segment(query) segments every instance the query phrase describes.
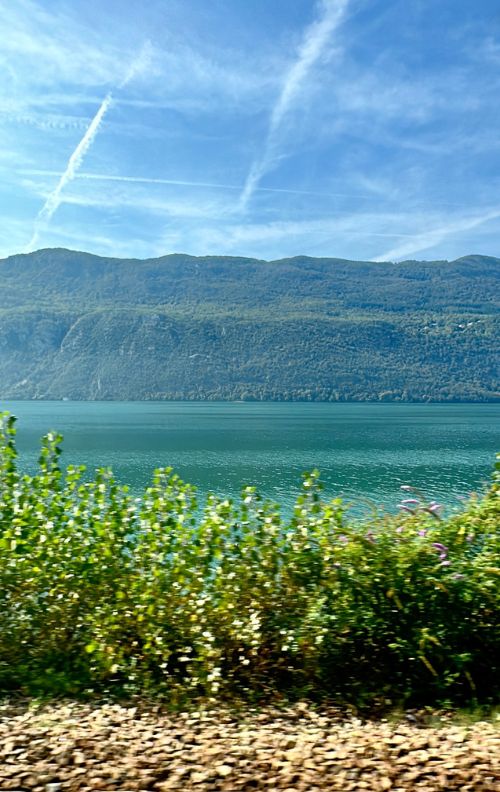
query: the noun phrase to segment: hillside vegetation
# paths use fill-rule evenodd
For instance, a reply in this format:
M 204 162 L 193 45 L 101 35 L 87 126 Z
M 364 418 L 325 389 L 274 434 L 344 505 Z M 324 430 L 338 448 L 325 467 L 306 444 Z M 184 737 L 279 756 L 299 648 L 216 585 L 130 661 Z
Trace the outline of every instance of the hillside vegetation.
M 500 397 L 498 374 L 499 344 L 498 309 L 499 259 L 471 255 L 455 261 L 380 263 L 298 257 L 270 262 L 244 258 L 171 255 L 146 261 L 111 259 L 56 248 L 0 260 L 0 398 L 159 399 L 456 400 L 493 400 Z

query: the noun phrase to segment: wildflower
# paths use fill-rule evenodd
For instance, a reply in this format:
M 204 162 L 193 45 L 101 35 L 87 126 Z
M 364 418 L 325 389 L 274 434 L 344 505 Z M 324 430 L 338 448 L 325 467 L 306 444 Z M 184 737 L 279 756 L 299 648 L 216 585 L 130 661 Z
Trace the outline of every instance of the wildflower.
M 401 485 L 400 488 L 402 491 L 409 492 L 413 491 L 414 489 L 412 486 L 408 485 Z
M 451 561 L 447 560 L 444 560 L 438 565 L 442 567 L 449 566 L 451 565 Z M 441 555 L 440 558 L 442 557 Z
M 366 535 L 366 537 L 365 538 L 373 544 L 377 543 L 376 542 L 376 540 L 372 531 L 370 529 Z
M 411 504 L 418 505 L 419 502 L 418 499 L 412 498 L 406 498 L 408 499 L 403 499 L 401 502 L 401 504 L 409 505 Z
M 422 537 L 425 537 L 427 533 L 427 531 L 426 529 L 422 529 L 418 531 L 418 535 Z
M 441 543 L 437 542 L 432 544 L 433 549 L 434 548 L 440 552 L 440 556 L 438 557 L 442 560 L 447 558 L 448 548 L 444 545 Z

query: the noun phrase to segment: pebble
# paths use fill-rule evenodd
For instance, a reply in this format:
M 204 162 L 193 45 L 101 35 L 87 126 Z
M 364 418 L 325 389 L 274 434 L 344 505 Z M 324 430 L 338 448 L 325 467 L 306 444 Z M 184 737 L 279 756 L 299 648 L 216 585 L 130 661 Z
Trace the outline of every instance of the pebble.
M 318 709 L 306 703 L 282 708 L 273 707 L 232 711 L 221 709 L 171 714 L 158 705 L 121 706 L 116 704 L 49 703 L 35 707 L 19 702 L 0 706 L 0 789 L 15 792 L 112 792 L 180 792 L 257 792 L 264 790 L 275 792 L 421 792 L 500 792 L 500 722 L 476 722 L 462 729 L 449 718 L 431 719 L 431 724 L 366 720 L 345 716 L 337 709 Z

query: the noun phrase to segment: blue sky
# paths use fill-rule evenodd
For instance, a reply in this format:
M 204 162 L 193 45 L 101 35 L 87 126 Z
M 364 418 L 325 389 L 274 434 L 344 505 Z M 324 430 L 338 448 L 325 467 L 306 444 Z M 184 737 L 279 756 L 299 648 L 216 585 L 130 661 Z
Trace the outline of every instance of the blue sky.
M 498 0 L 181 0 L 105 0 L 14 0 L 0 4 L 0 65 L 0 257 L 43 247 L 67 247 L 108 255 L 148 258 L 174 252 L 253 256 L 269 259 L 301 254 L 379 260 L 454 258 L 471 252 L 500 255 L 500 9 Z

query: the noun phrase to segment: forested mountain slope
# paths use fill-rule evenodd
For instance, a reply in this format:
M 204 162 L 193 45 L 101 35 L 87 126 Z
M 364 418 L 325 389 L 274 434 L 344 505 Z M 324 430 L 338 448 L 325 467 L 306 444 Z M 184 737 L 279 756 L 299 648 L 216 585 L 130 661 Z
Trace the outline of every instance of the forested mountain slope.
M 311 399 L 493 400 L 499 397 L 498 295 L 500 259 L 469 255 L 456 261 L 380 263 L 299 257 L 271 262 L 229 257 L 195 257 L 177 254 L 143 261 L 105 258 L 56 248 L 0 260 L 0 398 L 142 399 L 146 398 Z

